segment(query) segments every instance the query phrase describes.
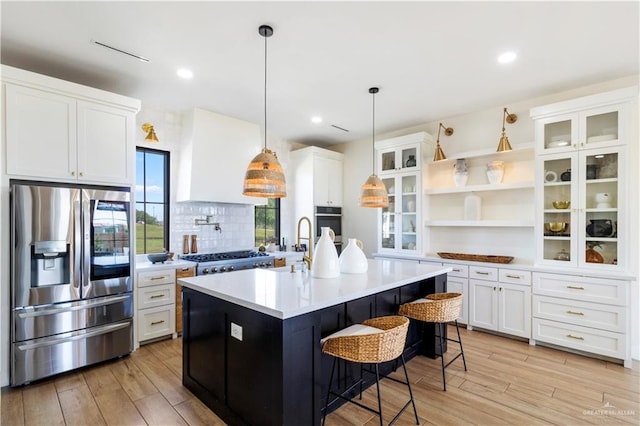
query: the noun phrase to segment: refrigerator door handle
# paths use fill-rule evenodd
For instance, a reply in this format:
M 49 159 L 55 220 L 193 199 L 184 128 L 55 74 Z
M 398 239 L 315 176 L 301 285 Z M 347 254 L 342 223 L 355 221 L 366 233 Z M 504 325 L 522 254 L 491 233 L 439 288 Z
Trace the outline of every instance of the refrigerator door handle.
M 131 295 L 125 295 L 121 296 L 113 297 L 104 300 L 86 303 L 76 306 L 57 307 L 50 309 L 46 309 L 35 311 L 30 310 L 18 313 L 18 318 L 27 318 L 44 316 L 68 312 L 94 308 L 104 306 L 121 302 L 129 299 Z
M 81 340 L 115 331 L 130 326 L 130 321 L 125 323 L 114 324 L 101 327 L 97 330 L 91 331 L 74 336 L 68 337 L 55 337 L 45 338 L 46 340 L 34 343 L 22 344 L 18 346 L 18 350 L 23 350 L 35 349 L 72 341 Z

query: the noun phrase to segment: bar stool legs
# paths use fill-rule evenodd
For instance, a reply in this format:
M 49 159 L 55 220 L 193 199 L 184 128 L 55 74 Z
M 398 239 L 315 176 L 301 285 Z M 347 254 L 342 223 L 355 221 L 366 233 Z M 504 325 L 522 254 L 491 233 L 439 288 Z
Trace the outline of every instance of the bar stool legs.
M 449 338 L 444 338 L 445 332 L 445 328 L 447 325 L 447 323 L 441 322 L 436 324 L 438 327 L 438 336 L 440 344 L 442 372 L 443 382 L 443 387 L 446 392 L 446 382 L 445 369 L 453 362 L 461 356 L 463 361 L 464 366 L 464 370 L 467 371 L 467 367 L 458 326 L 457 320 L 458 319 L 454 320 L 456 328 L 457 336 L 457 340 Z M 460 347 L 460 353 L 459 353 L 445 364 L 445 359 L 443 350 L 444 346 L 446 340 L 458 343 Z
M 331 390 L 331 386 L 335 370 L 336 363 L 338 358 L 334 357 L 330 377 L 325 405 L 323 409 L 322 426 L 324 426 L 327 413 L 328 406 L 339 399 L 343 399 L 378 415 L 380 426 L 383 426 L 383 420 L 380 387 L 379 363 L 373 363 L 374 371 L 363 369 L 364 363 L 361 363 L 361 376 L 359 380 L 343 392 L 339 394 Z M 362 399 L 362 371 L 374 374 L 376 378 L 376 384 L 378 408 L 377 411 L 359 402 L 355 401 L 351 398 L 344 396 L 348 393 L 356 386 L 360 386 L 359 399 Z M 403 354 L 400 357 L 406 381 L 402 381 L 388 376 L 386 378 L 402 384 L 407 385 L 410 398 L 407 402 L 391 421 L 389 425 L 394 424 L 400 416 L 408 407 L 411 404 L 413 408 L 416 422 L 419 426 L 420 423 L 416 408 Z M 337 397 L 330 401 L 331 395 Z

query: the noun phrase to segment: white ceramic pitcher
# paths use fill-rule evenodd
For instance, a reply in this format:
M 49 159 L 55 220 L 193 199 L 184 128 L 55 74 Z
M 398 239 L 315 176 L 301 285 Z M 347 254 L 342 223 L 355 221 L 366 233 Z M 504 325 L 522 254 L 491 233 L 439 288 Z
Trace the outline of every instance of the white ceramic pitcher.
M 353 238 L 348 238 L 348 244 L 339 257 L 340 269 L 341 273 L 353 274 L 364 273 L 368 271 L 368 261 L 362 249 L 363 245 L 360 240 Z
M 314 257 L 312 261 L 311 276 L 317 278 L 334 278 L 340 276 L 340 268 L 339 259 L 336 248 L 334 244 L 335 234 L 333 230 L 329 227 L 321 227 L 321 235 L 314 249 Z

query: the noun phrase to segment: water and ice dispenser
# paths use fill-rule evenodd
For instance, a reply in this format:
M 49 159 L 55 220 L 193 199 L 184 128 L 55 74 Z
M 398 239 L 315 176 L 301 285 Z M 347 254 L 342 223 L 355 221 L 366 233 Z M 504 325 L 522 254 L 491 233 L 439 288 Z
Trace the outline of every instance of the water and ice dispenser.
M 39 287 L 51 285 L 65 284 L 70 282 L 71 278 L 70 269 L 71 262 L 70 257 L 71 256 L 69 244 L 65 241 L 35 241 L 32 246 L 31 261 L 31 287 Z

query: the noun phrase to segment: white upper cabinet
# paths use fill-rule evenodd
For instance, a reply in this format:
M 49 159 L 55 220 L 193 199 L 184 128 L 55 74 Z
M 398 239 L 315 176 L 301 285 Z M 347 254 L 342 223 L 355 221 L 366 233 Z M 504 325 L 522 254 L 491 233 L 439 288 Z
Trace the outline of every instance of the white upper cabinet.
M 6 171 L 9 176 L 84 183 L 119 184 L 132 185 L 135 181 L 135 145 L 134 138 L 135 116 L 140 107 L 140 101 L 17 69 L 3 65 L 3 85 L 6 109 L 4 116 L 7 150 Z
M 314 177 L 313 181 L 314 191 L 314 205 L 319 206 L 328 206 L 341 207 L 343 203 L 343 190 L 342 186 L 343 178 L 343 163 L 341 158 L 332 158 L 317 153 L 313 158 L 313 164 Z
M 247 167 L 252 159 L 261 151 L 263 145 L 260 133 L 260 127 L 256 124 L 201 109 L 193 109 L 184 117 L 183 146 L 180 155 L 176 201 L 201 201 L 243 204 L 266 204 L 267 198 L 249 197 L 243 195 L 243 183 Z

